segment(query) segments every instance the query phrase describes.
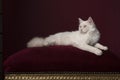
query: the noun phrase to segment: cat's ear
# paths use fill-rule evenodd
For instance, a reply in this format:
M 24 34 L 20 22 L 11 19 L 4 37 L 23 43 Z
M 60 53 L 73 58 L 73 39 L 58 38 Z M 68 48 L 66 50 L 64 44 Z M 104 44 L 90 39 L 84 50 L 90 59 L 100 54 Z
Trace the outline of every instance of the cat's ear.
M 92 17 L 89 17 L 88 20 L 88 22 L 91 24 L 95 22 L 93 20 Z
M 84 21 L 80 18 L 78 18 L 79 22 L 80 23 Z

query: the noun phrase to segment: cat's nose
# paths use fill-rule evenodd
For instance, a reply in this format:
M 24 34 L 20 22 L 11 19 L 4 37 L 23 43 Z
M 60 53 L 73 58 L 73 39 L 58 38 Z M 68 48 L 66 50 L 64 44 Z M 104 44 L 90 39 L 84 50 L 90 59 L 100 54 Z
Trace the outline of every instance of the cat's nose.
M 84 25 L 83 28 L 86 28 L 87 26 L 88 25 Z

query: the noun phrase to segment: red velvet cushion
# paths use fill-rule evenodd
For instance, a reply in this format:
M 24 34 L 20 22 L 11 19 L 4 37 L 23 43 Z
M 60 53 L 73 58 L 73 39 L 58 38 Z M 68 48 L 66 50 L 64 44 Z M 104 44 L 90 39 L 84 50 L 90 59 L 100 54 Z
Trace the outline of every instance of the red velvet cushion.
M 120 71 L 120 59 L 112 53 L 109 51 L 103 52 L 105 53 L 101 56 L 97 56 L 91 53 L 84 51 L 78 49 L 70 46 L 52 46 L 48 47 L 28 48 L 18 52 L 8 58 L 4 62 L 4 71 L 7 72 L 31 72 L 48 71 L 93 71 L 91 72 L 96 71 Z

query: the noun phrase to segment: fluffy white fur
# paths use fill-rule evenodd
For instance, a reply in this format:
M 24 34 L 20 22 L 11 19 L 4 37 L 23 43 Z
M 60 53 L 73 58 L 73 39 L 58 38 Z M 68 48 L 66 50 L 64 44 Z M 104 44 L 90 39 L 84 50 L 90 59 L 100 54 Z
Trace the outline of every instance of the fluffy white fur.
M 78 18 L 79 20 L 79 29 L 77 31 L 67 32 L 63 32 L 57 33 L 53 35 L 51 35 L 45 38 L 36 37 L 31 40 L 27 43 L 27 47 L 39 47 L 53 45 L 71 45 L 82 50 L 83 50 L 93 53 L 97 55 L 102 55 L 102 50 L 106 50 L 108 49 L 107 47 L 102 45 L 99 43 L 98 42 L 99 38 L 100 40 L 100 34 L 93 21 L 91 17 L 89 17 L 88 20 L 85 21 L 80 18 Z

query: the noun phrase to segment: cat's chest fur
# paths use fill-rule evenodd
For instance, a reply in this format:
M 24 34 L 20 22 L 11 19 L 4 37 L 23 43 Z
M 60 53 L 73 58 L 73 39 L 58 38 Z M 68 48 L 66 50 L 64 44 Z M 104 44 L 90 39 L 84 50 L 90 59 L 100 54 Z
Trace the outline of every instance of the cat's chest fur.
M 90 45 L 93 45 L 98 42 L 99 38 L 100 38 L 100 34 L 98 30 L 95 30 L 93 31 L 88 34 L 88 39 L 87 37 L 86 43 Z
M 77 44 L 85 44 L 83 43 L 88 44 L 93 46 L 96 42 L 97 43 L 100 37 L 100 34 L 98 30 L 97 29 L 95 30 L 85 34 L 81 34 L 79 31 L 73 32 L 71 34 L 71 39 L 69 40 L 71 40 Z M 73 37 L 74 37 L 74 38 L 73 39 Z

